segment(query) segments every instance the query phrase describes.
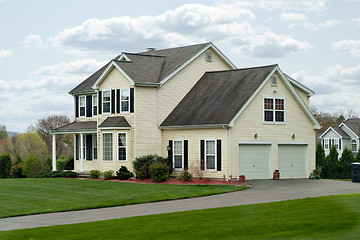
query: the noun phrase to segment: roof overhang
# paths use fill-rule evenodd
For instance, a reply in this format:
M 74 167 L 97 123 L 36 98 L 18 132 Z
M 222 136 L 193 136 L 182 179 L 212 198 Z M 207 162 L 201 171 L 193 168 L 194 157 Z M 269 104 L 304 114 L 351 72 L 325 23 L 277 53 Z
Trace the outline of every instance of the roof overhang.
M 290 82 L 291 83 L 297 87 L 305 92 L 310 97 L 315 95 L 315 92 L 309 88 L 302 84 L 297 81 L 288 75 L 286 74 L 284 74 L 288 79 Z

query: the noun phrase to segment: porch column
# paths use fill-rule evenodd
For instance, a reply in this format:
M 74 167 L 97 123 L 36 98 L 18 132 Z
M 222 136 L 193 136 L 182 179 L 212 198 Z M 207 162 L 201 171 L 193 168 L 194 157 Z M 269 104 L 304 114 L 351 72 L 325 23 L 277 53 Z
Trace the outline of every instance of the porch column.
M 57 135 L 53 134 L 52 141 L 52 171 L 56 171 L 57 170 L 56 167 L 56 136 Z
M 83 135 L 84 134 L 80 133 L 80 172 L 83 172 L 84 170 L 84 156 L 83 145 L 84 147 L 83 139 Z

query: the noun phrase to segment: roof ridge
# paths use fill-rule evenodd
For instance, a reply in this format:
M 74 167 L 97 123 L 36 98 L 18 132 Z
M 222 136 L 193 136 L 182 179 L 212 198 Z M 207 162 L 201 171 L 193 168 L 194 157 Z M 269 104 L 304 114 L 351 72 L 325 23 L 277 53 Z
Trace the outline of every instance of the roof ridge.
M 210 71 L 205 72 L 207 73 L 213 73 L 224 72 L 237 71 L 244 70 L 257 69 L 261 68 L 274 67 L 279 65 L 277 64 L 271 64 L 273 65 L 268 65 L 253 67 L 244 68 L 230 69 L 226 70 Z
M 143 52 L 145 53 L 125 53 L 123 54 L 134 55 L 140 56 L 153 57 L 167 57 L 165 56 L 159 55 L 145 54 L 148 52 Z
M 205 43 L 200 43 L 196 44 L 188 45 L 181 46 L 168 48 L 158 49 L 151 51 L 151 53 L 153 53 L 159 51 L 163 51 L 176 49 L 183 48 L 198 46 L 203 45 L 211 44 L 213 42 L 203 42 Z M 138 52 L 138 54 L 146 53 L 148 52 Z

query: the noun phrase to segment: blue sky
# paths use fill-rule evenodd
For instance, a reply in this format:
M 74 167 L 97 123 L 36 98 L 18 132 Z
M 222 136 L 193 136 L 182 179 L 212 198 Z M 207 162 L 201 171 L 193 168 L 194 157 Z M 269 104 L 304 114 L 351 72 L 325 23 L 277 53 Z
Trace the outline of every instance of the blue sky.
M 145 51 L 147 47 L 165 48 L 212 41 L 238 68 L 278 63 L 282 70 L 315 91 L 316 95 L 311 99 L 311 103 L 321 111 L 346 114 L 349 108 L 360 114 L 360 0 L 289 0 L 253 1 L 249 0 L 185 1 L 174 0 L 170 1 L 122 1 L 64 0 L 60 1 L 46 0 L 0 0 L 0 28 L 2 33 L 0 39 L 0 124 L 5 124 L 9 131 L 26 132 L 29 125 L 51 114 L 63 114 L 73 119 L 73 100 L 68 92 L 106 62 L 122 52 L 134 52 Z

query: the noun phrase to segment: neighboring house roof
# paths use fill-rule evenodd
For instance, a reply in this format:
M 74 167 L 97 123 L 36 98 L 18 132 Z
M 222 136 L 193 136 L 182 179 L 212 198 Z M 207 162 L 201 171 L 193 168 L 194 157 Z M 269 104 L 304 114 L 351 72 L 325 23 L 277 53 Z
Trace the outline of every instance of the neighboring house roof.
M 349 119 L 348 119 L 341 124 L 340 125 L 340 126 L 344 124 L 347 127 L 358 137 L 360 136 L 360 119 L 358 118 L 351 118 Z
M 52 133 L 57 134 L 66 133 L 79 132 L 96 131 L 97 127 L 97 121 L 82 121 L 80 122 L 73 122 L 64 126 L 60 127 L 56 129 L 52 130 Z
M 335 126 L 332 126 L 328 128 L 324 133 L 319 136 L 320 139 L 324 137 L 328 132 L 332 130 L 333 131 L 341 138 L 350 138 L 349 135 L 345 132 L 339 127 Z
M 232 126 L 234 122 L 243 110 L 255 96 L 265 83 L 275 71 L 278 71 L 291 91 L 313 123 L 315 128 L 321 128 L 318 123 L 296 93 L 288 79 L 281 72 L 277 65 L 271 65 L 267 66 L 211 72 L 206 72 L 190 91 L 175 108 L 163 122 L 160 126 L 164 128 L 178 127 L 219 126 L 225 125 Z
M 131 127 L 129 123 L 127 121 L 123 116 L 119 116 L 117 117 L 109 117 L 102 122 L 99 126 L 99 129 L 104 129 L 108 128 L 115 129 L 126 129 Z
M 123 53 L 104 66 L 69 92 L 71 94 L 93 92 L 101 82 L 114 67 L 124 74 L 124 76 L 128 78 L 131 84 L 146 85 L 159 85 L 165 83 L 170 78 L 202 53 L 209 48 L 213 49 L 231 68 L 236 68 L 234 64 L 218 49 L 211 42 L 193 45 L 146 52 L 134 53 Z M 124 57 L 127 61 L 121 61 Z

